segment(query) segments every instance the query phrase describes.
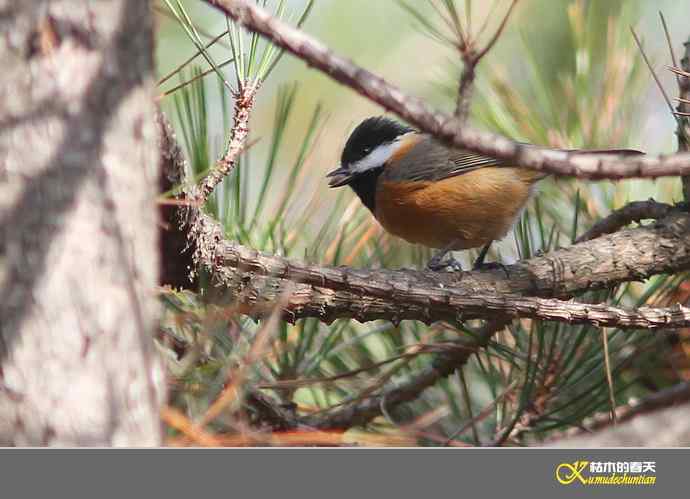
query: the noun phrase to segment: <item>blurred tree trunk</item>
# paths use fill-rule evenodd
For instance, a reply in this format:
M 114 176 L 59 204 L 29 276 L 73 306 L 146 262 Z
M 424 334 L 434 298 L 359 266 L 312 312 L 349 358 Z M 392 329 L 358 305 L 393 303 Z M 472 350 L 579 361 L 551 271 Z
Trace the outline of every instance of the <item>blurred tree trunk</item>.
M 156 445 L 162 441 L 158 410 L 162 401 L 163 373 L 151 339 L 157 316 L 156 185 L 159 175 L 153 100 L 153 17 L 148 0 L 103 0 L 96 2 L 64 0 L 0 1 L 0 179 L 0 445 Z

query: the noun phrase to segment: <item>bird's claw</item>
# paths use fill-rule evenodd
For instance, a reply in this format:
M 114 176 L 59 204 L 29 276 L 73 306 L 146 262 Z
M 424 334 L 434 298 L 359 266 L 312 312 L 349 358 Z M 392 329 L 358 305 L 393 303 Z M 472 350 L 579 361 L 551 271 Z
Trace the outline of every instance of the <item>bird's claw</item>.
M 508 269 L 504 264 L 497 262 L 483 262 L 481 263 L 477 263 L 473 266 L 473 270 L 477 271 L 486 270 L 494 270 L 499 269 L 503 271 L 509 279 L 510 275 Z
M 451 258 L 444 260 L 437 260 L 432 258 L 427 265 L 427 270 L 434 271 L 434 272 L 441 271 L 448 269 L 452 272 L 458 271 L 462 273 L 463 269 L 461 265 L 455 258 L 451 257 Z

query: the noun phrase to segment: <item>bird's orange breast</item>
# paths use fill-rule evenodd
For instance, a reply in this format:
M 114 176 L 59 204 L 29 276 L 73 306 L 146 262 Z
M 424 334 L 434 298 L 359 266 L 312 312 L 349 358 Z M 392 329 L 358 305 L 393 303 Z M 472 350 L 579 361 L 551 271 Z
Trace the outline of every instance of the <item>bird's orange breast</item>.
M 478 247 L 505 236 L 529 198 L 532 186 L 536 179 L 532 171 L 518 168 L 504 167 L 487 167 L 438 181 L 425 181 L 399 182 L 380 179 L 376 192 L 376 217 L 386 230 L 410 242 L 436 248 L 444 248 L 453 244 L 453 249 L 465 249 Z

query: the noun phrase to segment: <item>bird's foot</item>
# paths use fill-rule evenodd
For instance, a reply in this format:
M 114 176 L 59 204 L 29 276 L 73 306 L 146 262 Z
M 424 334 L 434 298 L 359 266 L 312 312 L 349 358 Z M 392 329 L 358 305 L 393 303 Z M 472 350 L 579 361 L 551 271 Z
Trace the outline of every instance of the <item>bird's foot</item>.
M 484 270 L 494 270 L 498 269 L 502 270 L 506 275 L 508 279 L 510 276 L 508 269 L 504 264 L 497 262 L 475 262 L 474 267 L 473 265 L 473 270 L 477 271 Z
M 427 266 L 427 270 L 434 271 L 442 271 L 447 269 L 453 272 L 458 271 L 462 273 L 463 269 L 461 265 L 455 258 L 451 257 L 447 259 L 438 258 L 434 257 L 428 262 Z

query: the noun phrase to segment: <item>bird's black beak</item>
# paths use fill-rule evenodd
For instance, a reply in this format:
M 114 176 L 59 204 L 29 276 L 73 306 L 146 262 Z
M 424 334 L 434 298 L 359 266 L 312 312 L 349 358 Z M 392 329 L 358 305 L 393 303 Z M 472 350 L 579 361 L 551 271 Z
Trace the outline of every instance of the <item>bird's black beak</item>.
M 329 187 L 333 188 L 342 186 L 348 184 L 352 180 L 352 176 L 351 172 L 347 168 L 340 167 L 326 174 L 326 178 L 330 178 L 329 183 Z

